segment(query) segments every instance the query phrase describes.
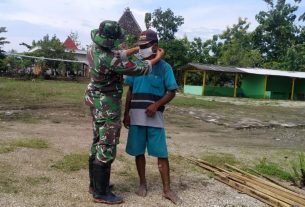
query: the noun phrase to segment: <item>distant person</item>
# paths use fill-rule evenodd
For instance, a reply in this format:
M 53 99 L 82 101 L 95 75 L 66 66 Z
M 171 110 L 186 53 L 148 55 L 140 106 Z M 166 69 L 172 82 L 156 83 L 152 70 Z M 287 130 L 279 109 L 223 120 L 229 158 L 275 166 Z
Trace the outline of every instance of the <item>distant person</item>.
M 146 76 L 134 77 L 128 76 L 125 82 L 129 87 L 126 98 L 126 103 L 123 123 L 126 128 L 129 128 L 128 137 L 126 148 L 126 152 L 131 155 L 134 156 L 139 177 L 139 186 L 136 192 L 139 196 L 145 197 L 147 193 L 147 183 L 145 173 L 145 164 L 146 166 L 145 151 L 147 147 L 148 154 L 158 158 L 158 167 L 160 172 L 163 185 L 163 196 L 176 204 L 180 203 L 181 199 L 170 189 L 170 173 L 166 140 L 164 125 L 163 112 L 166 104 L 172 100 L 175 96 L 175 92 L 178 87 L 171 66 L 162 59 L 153 66 L 152 73 Z M 139 55 L 144 60 L 149 60 L 154 59 L 157 54 L 158 48 L 158 38 L 156 33 L 150 29 L 141 33 L 138 43 L 139 47 Z
M 152 70 L 152 66 L 160 60 L 164 53 L 161 49 L 157 51 L 156 56 L 149 60 L 140 60 L 133 56 L 131 61 L 126 58 L 138 52 L 138 48 L 133 48 L 126 50 L 119 50 L 120 46 L 124 39 L 124 32 L 116 21 L 105 20 L 100 24 L 99 29 L 95 29 L 91 31 L 91 38 L 94 44 L 88 51 L 87 57 L 90 69 L 91 80 L 86 90 L 85 97 L 85 102 L 90 108 L 93 120 L 93 141 L 90 152 L 89 161 L 89 178 L 90 176 L 89 192 L 93 194 L 93 198 L 94 202 L 110 204 L 115 204 L 124 202 L 122 198 L 112 193 L 109 185 L 111 166 L 116 156 L 117 146 L 119 142 L 121 123 L 120 117 L 121 113 L 121 100 L 123 89 L 123 74 L 128 75 L 148 75 Z

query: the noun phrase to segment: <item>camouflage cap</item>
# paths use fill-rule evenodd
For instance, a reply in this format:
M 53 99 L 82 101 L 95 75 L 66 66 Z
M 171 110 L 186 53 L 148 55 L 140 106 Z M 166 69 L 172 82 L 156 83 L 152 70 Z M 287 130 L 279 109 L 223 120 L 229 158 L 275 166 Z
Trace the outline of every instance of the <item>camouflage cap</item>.
M 123 39 L 124 37 L 124 32 L 123 30 L 116 21 L 106 20 L 102 22 L 101 22 L 99 26 L 99 34 L 111 39 Z
M 117 22 L 109 20 L 104 20 L 106 21 L 101 22 L 99 26 L 99 29 L 95 30 L 91 33 L 91 37 L 94 42 L 98 45 L 102 47 L 112 49 L 112 48 L 116 48 L 124 41 L 125 33 L 123 29 L 121 28 Z

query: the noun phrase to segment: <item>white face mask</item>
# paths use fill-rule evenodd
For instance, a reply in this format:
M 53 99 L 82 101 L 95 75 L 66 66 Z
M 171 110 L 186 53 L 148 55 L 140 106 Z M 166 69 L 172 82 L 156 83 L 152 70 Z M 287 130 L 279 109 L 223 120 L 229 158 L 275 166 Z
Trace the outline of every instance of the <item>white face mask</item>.
M 155 54 L 152 49 L 153 46 L 151 46 L 151 47 L 143 49 L 139 49 L 139 53 L 142 58 L 144 59 L 149 57 L 154 54 Z

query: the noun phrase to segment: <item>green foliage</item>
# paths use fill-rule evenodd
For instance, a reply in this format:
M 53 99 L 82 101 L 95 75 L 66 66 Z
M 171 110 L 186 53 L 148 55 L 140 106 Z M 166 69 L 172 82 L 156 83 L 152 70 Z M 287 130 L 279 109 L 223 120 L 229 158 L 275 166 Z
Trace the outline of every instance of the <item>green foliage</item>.
M 255 170 L 260 173 L 265 175 L 272 176 L 282 179 L 282 180 L 293 181 L 293 178 L 291 174 L 283 169 L 279 164 L 267 161 L 267 160 L 268 159 L 264 158 L 259 161 L 259 163 L 255 166 Z
M 5 37 L 1 37 L 0 35 L 0 59 L 3 59 L 4 57 L 4 50 L 3 52 L 2 47 L 4 44 L 8 44 L 10 42 L 8 41 L 7 41 Z M 6 27 L 0 27 L 0 34 L 6 32 L 7 32 Z
M 74 153 L 64 156 L 65 157 L 61 160 L 55 163 L 52 167 L 56 168 L 65 172 L 70 172 L 77 171 L 81 169 L 85 169 L 87 168 L 88 160 L 88 154 L 87 152 L 85 153 Z
M 272 67 L 277 69 L 294 70 L 300 70 L 303 64 L 300 60 L 302 57 L 302 53 L 301 55 L 297 55 L 298 50 L 295 45 L 304 44 L 304 39 L 300 38 L 299 37 L 302 32 L 302 27 L 299 27 L 296 25 L 298 5 L 301 1 L 294 1 L 295 5 L 288 3 L 284 0 L 280 1 L 276 1 L 276 3 L 272 0 L 264 0 L 268 5 L 270 9 L 267 11 L 262 11 L 256 15 L 256 19 L 259 24 L 253 33 L 253 44 L 260 52 L 264 58 L 264 64 L 270 65 Z M 302 14 L 298 20 L 302 20 Z
M 66 59 L 74 60 L 75 58 L 74 54 L 65 52 L 65 49 L 63 44 L 55 35 L 51 37 L 47 34 L 41 40 L 35 41 L 35 39 L 32 43 L 32 48 L 36 48 L 38 49 L 31 53 L 29 53 L 26 55 L 34 56 L 51 58 Z M 42 69 L 53 68 L 58 68 L 60 62 L 57 61 L 45 60 L 45 67 Z
M 158 35 L 161 40 L 171 40 L 175 38 L 174 34 L 178 31 L 178 27 L 182 25 L 184 22 L 184 18 L 181 16 L 175 16 L 172 10 L 168 8 L 165 12 L 161 10 L 163 9 L 159 8 L 155 10 L 152 14 L 148 13 L 145 16 L 145 21 L 146 27 L 150 27 L 151 26 L 155 28 L 156 28 Z
M 126 39 L 126 41 L 128 48 L 134 47 L 136 42 L 137 42 L 138 37 L 134 35 L 130 34 L 127 34 Z
M 184 38 L 180 40 L 178 39 L 171 39 L 171 40 L 164 41 L 166 40 L 160 40 L 159 45 L 159 46 L 165 50 L 165 57 L 164 59 L 175 69 L 179 67 L 183 66 L 189 62 L 189 61 L 187 58 L 187 46 Z
M 293 160 L 291 163 L 293 179 L 293 182 L 298 186 L 302 188 L 305 186 L 305 157 L 304 152 L 300 152 L 298 155 L 298 160 Z

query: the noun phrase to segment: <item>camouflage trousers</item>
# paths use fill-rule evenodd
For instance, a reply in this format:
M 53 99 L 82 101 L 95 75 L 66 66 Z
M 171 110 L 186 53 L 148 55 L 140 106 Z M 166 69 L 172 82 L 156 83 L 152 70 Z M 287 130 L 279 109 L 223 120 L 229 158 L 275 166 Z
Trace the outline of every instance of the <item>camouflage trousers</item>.
M 108 164 L 113 162 L 116 156 L 117 146 L 119 143 L 120 132 L 121 126 L 121 118 L 120 120 L 121 112 L 121 93 L 103 94 L 92 92 L 90 93 L 86 93 L 85 100 L 86 98 L 86 104 L 90 106 L 90 109 L 93 120 L 93 142 L 91 146 L 90 152 L 90 156 L 95 156 L 96 160 L 97 160 L 105 164 Z

